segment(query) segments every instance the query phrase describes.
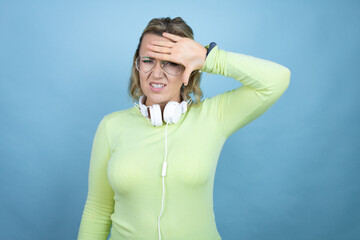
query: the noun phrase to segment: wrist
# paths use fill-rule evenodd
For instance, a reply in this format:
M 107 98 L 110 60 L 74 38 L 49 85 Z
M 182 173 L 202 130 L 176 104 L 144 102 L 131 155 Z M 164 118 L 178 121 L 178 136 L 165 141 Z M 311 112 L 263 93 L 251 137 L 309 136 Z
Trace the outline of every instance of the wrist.
M 204 71 L 206 59 L 211 50 L 216 46 L 218 45 L 214 42 L 211 42 L 211 43 L 205 46 L 206 52 L 205 56 L 205 60 L 204 64 L 201 69 L 200 71 L 199 69 L 200 74 L 203 70 Z
M 215 42 L 211 42 L 207 47 L 208 47 L 207 49 L 206 58 L 210 52 L 217 44 Z

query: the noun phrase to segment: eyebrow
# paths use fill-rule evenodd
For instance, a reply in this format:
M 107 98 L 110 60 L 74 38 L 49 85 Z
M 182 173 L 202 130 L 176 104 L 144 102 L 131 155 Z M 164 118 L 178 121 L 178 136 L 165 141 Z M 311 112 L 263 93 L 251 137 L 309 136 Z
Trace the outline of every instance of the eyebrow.
M 154 60 L 157 59 L 152 57 L 139 55 L 142 59 L 145 58 L 152 60 Z M 178 64 L 170 61 L 164 60 L 163 60 L 159 60 L 163 62 L 168 62 L 176 64 Z

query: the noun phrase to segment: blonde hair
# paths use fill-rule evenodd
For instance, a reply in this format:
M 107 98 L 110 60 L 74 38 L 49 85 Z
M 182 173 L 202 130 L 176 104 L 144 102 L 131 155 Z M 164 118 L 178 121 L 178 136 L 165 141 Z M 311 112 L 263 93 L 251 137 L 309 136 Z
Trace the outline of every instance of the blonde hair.
M 129 84 L 128 90 L 130 97 L 132 97 L 133 101 L 138 101 L 140 97 L 143 93 L 141 89 L 139 73 L 136 68 L 135 61 L 139 55 L 141 43 L 143 38 L 145 34 L 149 33 L 161 36 L 163 32 L 167 32 L 181 37 L 186 37 L 192 39 L 194 39 L 192 30 L 181 17 L 177 17 L 172 19 L 168 17 L 164 18 L 155 18 L 151 20 L 143 31 L 133 58 L 133 62 Z M 198 70 L 194 70 L 191 74 L 187 86 L 182 85 L 180 91 L 185 95 L 187 99 L 191 99 L 190 94 L 192 92 L 195 98 L 194 104 L 200 102 L 203 95 L 202 91 L 200 87 L 201 74 Z

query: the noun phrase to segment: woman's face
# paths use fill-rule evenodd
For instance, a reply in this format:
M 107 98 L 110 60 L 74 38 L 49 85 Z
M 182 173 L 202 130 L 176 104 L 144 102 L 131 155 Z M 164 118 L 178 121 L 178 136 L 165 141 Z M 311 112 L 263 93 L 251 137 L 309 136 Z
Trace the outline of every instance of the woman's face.
M 182 84 L 182 77 L 183 71 L 180 75 L 174 76 L 170 75 L 164 71 L 161 67 L 161 61 L 158 61 L 154 67 L 153 70 L 145 74 L 140 72 L 139 73 L 141 89 L 146 97 L 145 105 L 149 106 L 154 104 L 158 104 L 161 106 L 162 110 L 166 104 L 170 101 L 176 101 L 180 103 L 181 100 L 180 95 L 180 91 Z M 140 48 L 140 56 L 147 56 L 147 52 L 151 50 L 145 47 L 153 41 L 167 41 L 171 42 L 172 41 L 164 37 L 149 33 L 143 36 L 142 42 Z M 161 88 L 155 88 L 150 85 L 154 83 L 161 84 L 165 86 Z

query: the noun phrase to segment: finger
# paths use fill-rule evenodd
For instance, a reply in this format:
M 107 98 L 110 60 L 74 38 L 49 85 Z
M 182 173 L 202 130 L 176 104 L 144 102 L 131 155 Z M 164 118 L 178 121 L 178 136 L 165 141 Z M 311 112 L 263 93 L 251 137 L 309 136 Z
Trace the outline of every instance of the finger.
M 162 36 L 163 34 L 163 36 L 168 38 L 176 42 L 180 40 L 182 38 L 176 35 L 165 32 L 163 32 Z
M 174 42 L 164 41 L 152 41 L 151 44 L 160 46 L 169 47 L 169 48 L 173 47 L 175 43 Z
M 187 86 L 191 72 L 185 70 L 183 74 L 183 79 L 182 79 L 185 86 Z
M 172 61 L 169 54 L 158 53 L 150 51 L 146 53 L 147 56 L 158 59 L 166 61 Z
M 155 52 L 164 53 L 171 53 L 171 49 L 167 47 L 162 47 L 156 46 L 149 44 L 145 46 L 147 47 L 146 48 L 151 50 Z

